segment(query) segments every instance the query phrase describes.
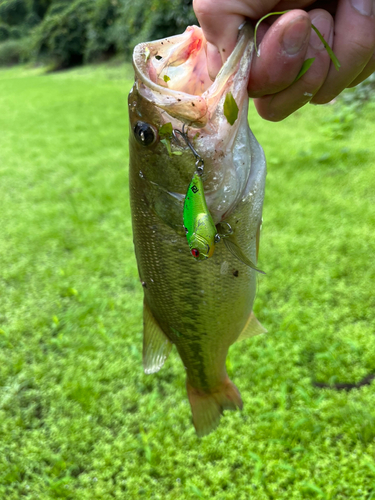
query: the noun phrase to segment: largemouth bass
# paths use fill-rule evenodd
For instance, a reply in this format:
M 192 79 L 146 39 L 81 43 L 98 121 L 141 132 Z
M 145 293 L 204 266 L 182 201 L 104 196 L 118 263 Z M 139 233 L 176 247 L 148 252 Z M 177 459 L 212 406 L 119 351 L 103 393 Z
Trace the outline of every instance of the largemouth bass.
M 144 292 L 144 318 L 143 361 L 145 373 L 154 373 L 161 369 L 174 343 L 186 370 L 188 395 L 196 431 L 199 436 L 206 435 L 218 425 L 223 410 L 242 408 L 241 394 L 227 375 L 225 363 L 229 347 L 236 341 L 265 331 L 252 312 L 256 288 L 256 272 L 243 262 L 257 260 L 266 174 L 266 165 L 263 151 L 250 130 L 247 119 L 248 109 L 247 85 L 253 53 L 253 30 L 248 24 L 240 31 L 236 47 L 213 82 L 208 77 L 206 59 L 206 42 L 200 28 L 193 26 L 180 35 L 157 41 L 139 44 L 134 51 L 135 84 L 129 96 L 130 136 L 130 195 L 134 242 L 139 274 Z M 197 167 L 193 150 L 205 161 L 202 177 L 207 208 L 218 231 L 231 244 L 216 243 L 214 253 L 204 260 L 194 259 L 189 248 L 183 223 L 184 199 Z

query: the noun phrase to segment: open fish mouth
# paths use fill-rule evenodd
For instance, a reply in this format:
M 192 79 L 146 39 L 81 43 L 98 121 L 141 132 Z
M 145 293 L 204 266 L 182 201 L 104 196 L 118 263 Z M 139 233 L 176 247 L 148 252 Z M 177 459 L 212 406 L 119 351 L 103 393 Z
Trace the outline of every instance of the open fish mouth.
M 178 119 L 194 128 L 201 128 L 206 126 L 212 119 L 221 99 L 230 91 L 239 109 L 247 98 L 246 90 L 253 49 L 253 43 L 248 43 L 252 33 L 251 25 L 244 25 L 239 32 L 239 38 L 235 49 L 213 82 L 208 75 L 207 66 L 206 47 L 207 43 L 200 28 L 193 26 L 188 27 L 183 34 L 152 42 L 139 44 L 134 48 L 133 61 L 139 93 L 155 105 L 167 111 L 170 116 Z

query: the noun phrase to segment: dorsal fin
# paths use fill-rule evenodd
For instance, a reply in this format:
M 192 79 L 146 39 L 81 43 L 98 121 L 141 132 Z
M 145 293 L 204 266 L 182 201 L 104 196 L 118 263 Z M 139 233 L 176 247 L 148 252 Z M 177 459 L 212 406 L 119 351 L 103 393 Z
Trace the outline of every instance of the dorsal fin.
M 261 324 L 257 319 L 252 311 L 245 326 L 236 341 L 236 342 L 255 336 L 263 333 L 267 333 L 267 331 Z
M 144 301 L 143 314 L 144 331 L 143 334 L 143 365 L 145 373 L 149 374 L 154 373 L 160 370 L 168 356 L 172 348 L 172 344 L 166 336 L 155 319 L 145 299 Z

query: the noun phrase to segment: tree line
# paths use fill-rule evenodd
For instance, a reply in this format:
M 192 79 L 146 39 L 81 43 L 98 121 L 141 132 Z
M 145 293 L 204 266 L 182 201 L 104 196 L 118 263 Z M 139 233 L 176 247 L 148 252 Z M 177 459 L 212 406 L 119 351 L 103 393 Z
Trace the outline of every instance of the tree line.
M 41 62 L 51 65 L 55 70 L 106 59 L 120 52 L 129 58 L 135 45 L 142 41 L 156 39 L 180 33 L 190 24 L 197 23 L 192 7 L 192 0 L 38 0 L 0 0 L 0 66 L 30 61 Z

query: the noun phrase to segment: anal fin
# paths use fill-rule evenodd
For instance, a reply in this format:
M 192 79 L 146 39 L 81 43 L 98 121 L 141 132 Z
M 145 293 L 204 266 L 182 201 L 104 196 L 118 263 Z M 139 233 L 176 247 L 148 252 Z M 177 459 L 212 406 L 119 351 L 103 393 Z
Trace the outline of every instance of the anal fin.
M 144 299 L 143 314 L 144 331 L 143 334 L 143 365 L 145 373 L 148 374 L 154 373 L 160 370 L 168 356 L 172 348 L 172 344 L 166 336 L 155 319 L 146 301 Z
M 236 341 L 236 342 L 255 336 L 263 333 L 267 333 L 267 331 L 261 324 L 257 319 L 252 311 L 245 326 Z

